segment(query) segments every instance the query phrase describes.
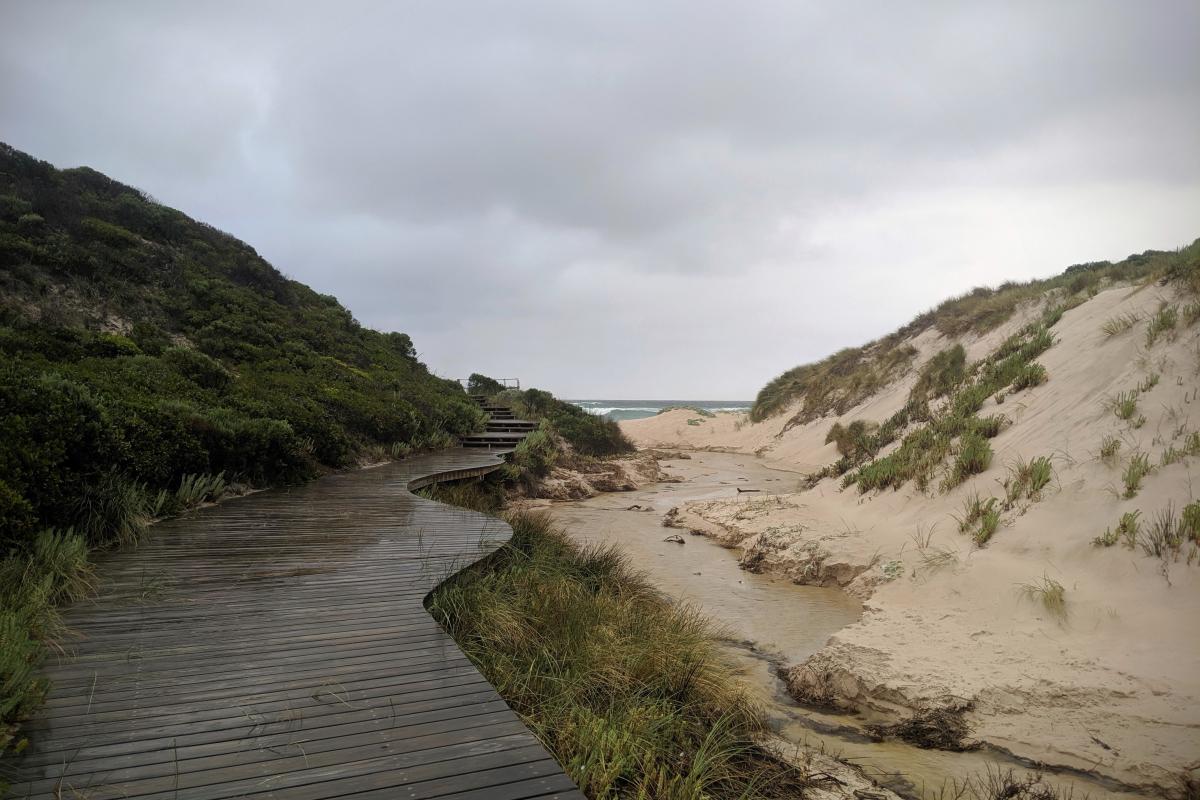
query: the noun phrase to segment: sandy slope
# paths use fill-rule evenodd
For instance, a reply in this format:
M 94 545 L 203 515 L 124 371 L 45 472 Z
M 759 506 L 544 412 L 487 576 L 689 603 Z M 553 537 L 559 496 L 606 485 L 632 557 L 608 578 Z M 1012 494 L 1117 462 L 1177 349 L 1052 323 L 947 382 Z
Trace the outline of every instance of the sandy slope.
M 1154 470 L 1133 499 L 1120 497 L 1121 471 L 1133 451 L 1146 452 L 1156 466 L 1164 449 L 1200 427 L 1200 325 L 1177 329 L 1175 338 L 1145 349 L 1144 323 L 1110 340 L 1100 331 L 1104 320 L 1119 313 L 1155 311 L 1170 290 L 1152 286 L 1141 291 L 1113 288 L 1071 311 L 1052 329 L 1060 341 L 1038 359 L 1051 375 L 1047 384 L 1009 396 L 998 409 L 990 399 L 979 415 L 1002 412 L 1015 423 L 992 441 L 996 455 L 989 470 L 949 493 L 922 494 L 912 487 L 863 496 L 828 478 L 809 491 L 687 505 L 675 521 L 742 548 L 745 564 L 785 573 L 798 581 L 839 585 L 865 599 L 867 611 L 861 622 L 837 634 L 823 651 L 790 671 L 792 689 L 802 695 L 830 694 L 849 708 L 894 715 L 924 706 L 972 704 L 967 716 L 978 737 L 1036 761 L 1093 770 L 1134 785 L 1174 785 L 1180 773 L 1200 770 L 1200 562 L 1165 562 L 1119 545 L 1099 549 L 1091 541 L 1127 511 L 1141 510 L 1144 528 L 1171 502 L 1177 510 L 1198 497 L 1196 457 Z M 677 410 L 654 418 L 621 423 L 626 433 L 642 447 L 710 448 L 757 454 L 782 468 L 807 471 L 836 460 L 839 454 L 823 440 L 835 418 L 821 419 L 779 435 L 788 413 L 756 425 L 733 413 L 707 418 Z M 1025 502 L 1005 514 L 1001 528 L 986 548 L 975 548 L 953 519 L 970 493 L 1002 496 L 1006 468 L 1015 458 L 1052 455 L 1057 478 L 1037 502 Z M 1146 424 L 1134 430 L 1105 407 L 1105 398 L 1137 386 L 1150 372 L 1159 373 L 1159 384 L 1139 397 Z M 883 419 L 904 404 L 916 370 L 840 419 Z M 1061 620 L 1018 588 L 1047 576 L 1066 587 L 1067 617 Z M 971 359 L 982 357 L 1026 320 L 1018 317 L 985 337 L 962 341 Z M 1107 433 L 1123 439 L 1118 465 L 1104 464 L 1096 455 Z M 951 343 L 930 330 L 913 341 L 923 360 Z M 928 546 L 916 540 L 933 532 Z M 939 554 L 940 566 L 926 560 Z

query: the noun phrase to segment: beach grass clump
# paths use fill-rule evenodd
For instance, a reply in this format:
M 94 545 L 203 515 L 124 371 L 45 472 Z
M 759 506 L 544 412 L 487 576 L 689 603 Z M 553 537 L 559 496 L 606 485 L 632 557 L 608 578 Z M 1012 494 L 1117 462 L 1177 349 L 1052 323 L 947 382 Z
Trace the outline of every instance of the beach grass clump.
M 1181 312 L 1182 320 L 1186 328 L 1189 327 L 1197 322 L 1200 318 L 1200 301 L 1195 301 L 1187 304 L 1182 307 Z
M 1035 362 L 1026 365 L 1018 372 L 1012 383 L 1012 390 L 1017 391 L 1041 385 L 1048 380 L 1048 374 L 1045 368 L 1040 364 Z
M 1116 527 L 1106 529 L 1104 533 L 1098 536 L 1093 540 L 1093 544 L 1097 546 L 1109 547 L 1119 542 L 1123 543 L 1127 549 L 1133 549 L 1137 542 L 1141 529 L 1140 510 L 1135 510 L 1123 513 Z
M 880 447 L 876 435 L 880 426 L 872 421 L 859 419 L 855 420 L 844 426 L 840 423 L 835 423 L 830 429 L 825 439 L 825 444 L 834 443 L 839 453 L 855 463 L 875 453 Z
M 1179 527 L 1182 535 L 1195 544 L 1200 545 L 1200 501 L 1194 501 L 1184 506 L 1181 514 Z
M 1174 330 L 1179 320 L 1179 306 L 1163 303 L 1157 312 L 1150 317 L 1148 321 L 1145 338 L 1145 347 L 1150 348 L 1164 335 Z
M 1141 318 L 1139 314 L 1131 312 L 1126 314 L 1115 316 L 1110 318 L 1103 323 L 1101 330 L 1107 338 L 1112 338 L 1130 330 L 1139 322 Z
M 1115 459 L 1119 452 L 1122 445 L 1121 440 L 1109 433 L 1102 438 L 1099 453 L 1100 459 L 1107 463 L 1111 464 Z
M 544 515 L 526 513 L 510 516 L 514 538 L 486 561 L 460 573 L 436 589 L 428 601 L 429 610 L 589 797 L 738 798 L 802 797 L 807 780 L 803 771 L 776 758 L 761 744 L 769 734 L 768 722 L 720 655 L 720 633 L 692 608 L 671 602 L 630 567 L 624 556 L 611 547 L 579 547 Z
M 1053 617 L 1063 622 L 1067 619 L 1068 613 L 1064 586 L 1058 581 L 1044 574 L 1041 579 L 1018 585 L 1018 590 L 1023 597 L 1039 604 Z
M 94 571 L 88 559 L 88 541 L 73 530 L 42 529 L 22 547 L 12 549 L 0 562 L 0 721 L 0 756 L 11 750 L 21 751 L 27 743 L 20 733 L 19 724 L 41 704 L 46 688 L 46 681 L 37 671 L 48 649 L 61 649 L 59 642 L 65 633 L 57 609 L 61 604 L 87 596 L 94 588 Z
M 963 516 L 957 519 L 960 532 L 965 533 L 970 533 L 976 545 L 982 547 L 991 539 L 998 529 L 1001 521 L 1001 512 L 998 499 L 994 497 L 983 498 L 976 492 L 964 498 L 963 511 Z
M 922 366 L 917 380 L 910 392 L 910 398 L 928 400 L 943 397 L 952 393 L 964 381 L 966 370 L 966 351 L 960 343 L 938 352 Z
M 991 446 L 985 437 L 973 431 L 969 431 L 960 438 L 955 459 L 943 483 L 943 491 L 961 484 L 970 476 L 984 472 L 990 465 L 993 454 Z
M 1029 460 L 1019 457 L 1008 467 L 1008 475 L 1003 484 L 1006 491 L 1006 507 L 1011 508 L 1019 499 L 1040 500 L 1044 488 L 1051 482 L 1053 475 L 1053 466 L 1049 456 L 1039 456 Z
M 1147 454 L 1138 452 L 1132 455 L 1122 475 L 1123 483 L 1125 487 L 1124 497 L 1128 499 L 1134 497 L 1140 489 L 1144 477 L 1149 474 L 1152 468 Z
M 1181 522 L 1176 517 L 1173 503 L 1168 502 L 1167 506 L 1159 511 L 1147 526 L 1143 537 L 1139 540 L 1145 554 L 1165 560 L 1177 557 L 1185 538 Z
M 677 410 L 685 410 L 703 417 L 710 418 L 715 418 L 716 414 L 712 411 L 691 405 L 671 405 L 663 408 L 656 412 L 656 416 Z
M 789 428 L 826 415 L 843 415 L 905 372 L 917 354 L 916 348 L 902 342 L 903 336 L 894 335 L 860 347 L 843 349 L 821 361 L 796 367 L 778 376 L 760 390 L 749 414 L 751 421 L 760 422 L 783 412 L 799 401 L 800 407 L 787 422 Z
M 1154 388 L 1159 383 L 1160 377 L 1159 373 L 1151 372 L 1138 384 L 1137 388 L 1138 392 L 1143 393 L 1147 392 Z
M 205 502 L 219 500 L 226 488 L 225 474 L 222 472 L 215 475 L 203 474 L 186 474 L 182 477 L 174 498 L 177 509 L 185 511 L 193 509 Z
M 1108 402 L 1113 414 L 1122 420 L 1127 421 L 1132 420 L 1137 412 L 1138 398 L 1138 392 L 1134 390 L 1118 392 Z

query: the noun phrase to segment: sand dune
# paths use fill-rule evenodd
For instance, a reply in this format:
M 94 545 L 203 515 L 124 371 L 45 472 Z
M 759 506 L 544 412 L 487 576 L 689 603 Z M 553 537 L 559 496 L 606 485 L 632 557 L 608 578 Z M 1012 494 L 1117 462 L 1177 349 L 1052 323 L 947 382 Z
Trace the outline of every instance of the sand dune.
M 1200 427 L 1200 327 L 1181 320 L 1175 330 L 1147 348 L 1144 321 L 1164 303 L 1186 302 L 1169 287 L 1111 287 L 1066 313 L 1052 328 L 1058 342 L 1038 358 L 1050 376 L 1045 384 L 987 401 L 979 415 L 1004 413 L 1013 423 L 990 442 L 995 452 L 990 468 L 948 492 L 904 488 L 864 494 L 832 477 L 785 495 L 748 495 L 741 500 L 694 503 L 680 509 L 674 523 L 702 531 L 740 549 L 747 566 L 783 573 L 800 582 L 838 585 L 862 598 L 868 610 L 860 622 L 840 632 L 815 657 L 790 669 L 790 684 L 795 694 L 894 718 L 932 707 L 963 709 L 975 737 L 1036 761 L 1092 770 L 1132 785 L 1175 786 L 1180 775 L 1200 767 L 1200 551 L 1189 541 L 1165 559 L 1146 555 L 1142 546 L 1097 546 L 1092 541 L 1128 512 L 1139 511 L 1143 539 L 1167 508 L 1178 518 L 1182 508 L 1197 499 L 1199 453 L 1168 463 Z M 783 469 L 806 473 L 838 460 L 838 451 L 824 440 L 833 423 L 865 418 L 879 422 L 903 406 L 922 362 L 954 342 L 929 329 L 910 341 L 920 354 L 907 374 L 842 417 L 825 417 L 781 432 L 790 413 L 754 425 L 739 413 L 702 417 L 682 409 L 621 425 L 638 446 L 726 450 L 755 454 Z M 1048 455 L 1055 477 L 1037 497 L 1021 499 L 1001 515 L 1000 527 L 983 548 L 958 529 L 965 500 L 975 494 L 1004 500 L 1009 465 Z M 970 360 L 982 358 L 1043 309 L 1035 303 L 988 335 L 961 339 Z M 1134 496 L 1126 498 L 1121 474 L 1135 453 L 1146 454 L 1153 469 Z M 1060 614 L 1023 588 L 1048 580 L 1063 586 L 1065 606 Z M 1136 415 L 1124 422 L 1108 406 L 1112 397 L 1138 388 Z M 1143 320 L 1126 332 L 1108 338 L 1101 329 L 1106 319 L 1132 313 Z M 1118 455 L 1106 461 L 1098 456 L 1107 435 L 1122 441 Z

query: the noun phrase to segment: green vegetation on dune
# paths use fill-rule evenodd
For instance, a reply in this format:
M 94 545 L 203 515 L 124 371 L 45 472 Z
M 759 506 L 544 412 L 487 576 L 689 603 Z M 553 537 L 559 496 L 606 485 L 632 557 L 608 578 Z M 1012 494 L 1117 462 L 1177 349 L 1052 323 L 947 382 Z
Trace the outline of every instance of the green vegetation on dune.
M 616 422 L 605 417 L 587 412 L 578 406 L 558 399 L 548 392 L 537 389 L 518 390 L 507 389 L 491 397 L 494 402 L 510 407 L 518 418 L 542 421 L 547 430 L 557 434 L 571 446 L 575 452 L 586 457 L 608 457 L 632 452 L 636 449 L 624 435 Z
M 807 775 L 771 755 L 760 743 L 769 734 L 767 723 L 718 654 L 719 635 L 694 610 L 672 603 L 635 573 L 616 549 L 578 547 L 543 515 L 510 515 L 514 538 L 488 560 L 452 578 L 430 595 L 429 609 L 589 797 L 682 799 L 802 797 Z M 449 490 L 434 497 L 493 508 L 486 490 Z
M 478 430 L 484 415 L 456 382 L 437 378 L 418 360 L 408 335 L 364 329 L 339 302 L 284 277 L 247 245 L 88 168 L 61 170 L 0 144 L 0 556 L 0 643 L 0 752 L 14 736 L 14 723 L 36 703 L 42 689 L 33 672 L 45 641 L 57 635 L 55 603 L 78 595 L 88 583 L 87 550 L 137 540 L 149 519 L 182 510 L 220 492 L 226 482 L 261 486 L 301 480 L 328 469 L 444 444 L 453 436 Z
M 1050 328 L 1066 312 L 1105 286 L 1117 282 L 1135 282 L 1158 278 L 1174 279 L 1200 292 L 1200 239 L 1177 252 L 1147 251 L 1114 263 L 1106 261 L 1075 265 L 1054 277 L 1022 283 L 1006 283 L 996 288 L 978 288 L 949 300 L 922 314 L 891 335 L 861 347 L 847 348 L 819 362 L 795 367 L 769 382 L 759 393 L 749 415 L 751 420 L 758 423 L 780 414 L 799 402 L 800 408 L 786 426 L 806 423 L 822 416 L 844 414 L 901 375 L 909 368 L 917 353 L 905 341 L 925 331 L 933 329 L 948 337 L 987 333 L 1010 319 L 1019 307 L 1053 295 L 1060 300 L 1047 308 L 1043 321 Z M 1159 321 L 1155 333 L 1147 335 L 1151 344 L 1160 331 L 1175 327 L 1170 316 Z M 1116 320 L 1105 330 L 1119 333 L 1125 323 Z M 953 369 L 952 362 L 938 367 Z

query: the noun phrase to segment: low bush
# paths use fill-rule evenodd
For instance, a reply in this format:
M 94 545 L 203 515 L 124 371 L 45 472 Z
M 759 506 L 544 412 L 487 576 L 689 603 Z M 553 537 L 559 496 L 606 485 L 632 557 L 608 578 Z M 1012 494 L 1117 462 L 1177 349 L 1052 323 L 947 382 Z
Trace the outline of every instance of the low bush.
M 579 454 L 592 457 L 608 457 L 632 452 L 635 448 L 622 432 L 616 422 L 603 416 L 591 413 L 573 404 L 555 398 L 551 393 L 536 388 L 523 391 L 507 390 L 496 396 L 496 402 L 511 407 L 518 417 L 545 422 L 551 431 L 561 437 Z
M 949 473 L 943 484 L 944 489 L 952 488 L 960 484 L 972 475 L 981 473 L 987 469 L 991 462 L 992 456 L 992 449 L 986 438 L 973 431 L 969 431 L 961 437 L 958 447 L 958 451 Z
M 1012 383 L 1013 392 L 1041 385 L 1048 380 L 1048 374 L 1046 370 L 1042 365 L 1035 362 L 1025 365 L 1017 374 Z

